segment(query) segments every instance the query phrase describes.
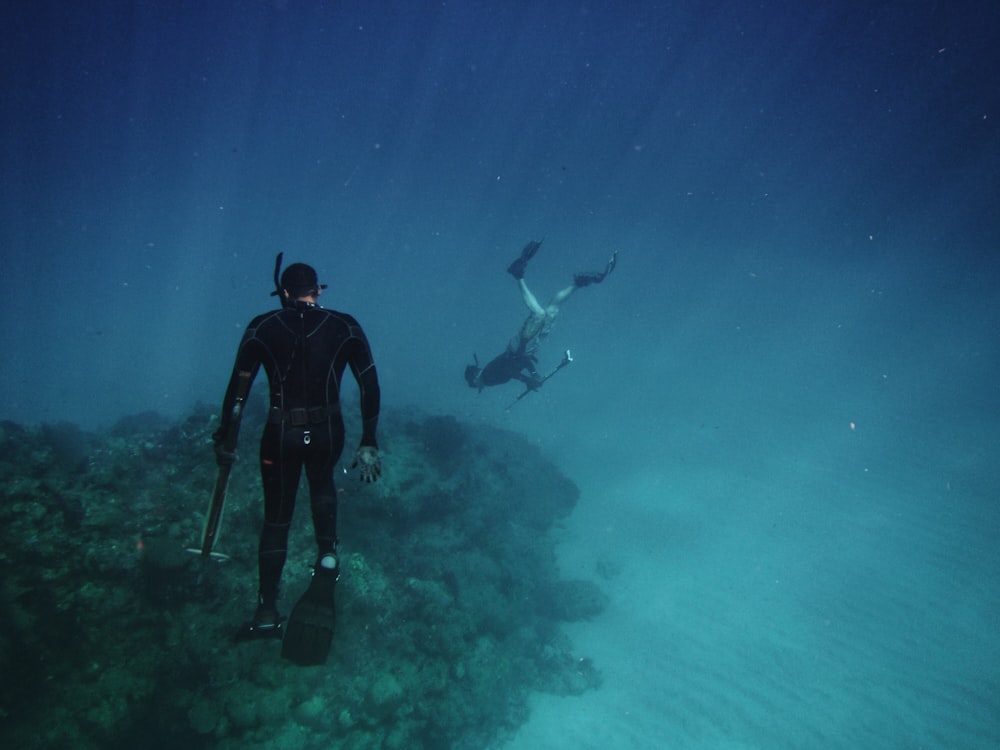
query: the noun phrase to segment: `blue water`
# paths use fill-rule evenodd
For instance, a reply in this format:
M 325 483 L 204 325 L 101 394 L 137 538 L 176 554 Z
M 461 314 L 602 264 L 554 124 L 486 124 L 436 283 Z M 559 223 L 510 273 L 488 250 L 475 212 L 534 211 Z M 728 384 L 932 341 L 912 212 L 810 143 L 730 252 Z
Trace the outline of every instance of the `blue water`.
M 242 327 L 269 305 L 274 255 L 313 264 L 329 287 L 321 302 L 356 315 L 372 339 L 386 402 L 513 428 L 539 444 L 582 488 L 560 550 L 565 569 L 600 581 L 612 604 L 601 618 L 572 627 L 575 642 L 603 669 L 604 686 L 577 699 L 541 696 L 511 748 L 994 748 L 1000 745 L 1000 595 L 997 338 L 1000 322 L 1000 129 L 999 7 L 993 2 L 842 3 L 218 2 L 101 2 L 42 2 L 3 12 L 0 226 L 5 294 L 0 297 L 0 419 L 101 425 L 146 409 L 179 416 L 195 402 L 220 400 Z M 570 298 L 540 353 L 546 371 L 571 347 L 574 364 L 507 412 L 516 386 L 475 393 L 461 379 L 465 364 L 500 352 L 526 314 L 505 267 L 529 239 L 546 239 L 526 278 L 541 299 L 620 252 L 614 275 Z

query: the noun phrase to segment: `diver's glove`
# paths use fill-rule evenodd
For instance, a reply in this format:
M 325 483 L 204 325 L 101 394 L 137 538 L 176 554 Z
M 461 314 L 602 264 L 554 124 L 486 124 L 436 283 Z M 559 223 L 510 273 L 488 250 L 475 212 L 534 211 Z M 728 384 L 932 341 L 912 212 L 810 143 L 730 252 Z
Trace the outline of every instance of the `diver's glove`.
M 381 476 L 381 459 L 377 448 L 373 446 L 360 446 L 355 454 L 351 469 L 359 468 L 359 479 L 366 483 L 373 483 Z
M 230 466 L 235 462 L 237 456 L 236 452 L 228 452 L 220 442 L 214 445 L 217 466 L 221 467 Z
M 220 435 L 221 429 L 212 435 L 217 466 L 221 467 L 230 466 L 236 461 L 236 452 L 227 450 L 225 446 L 224 435 Z

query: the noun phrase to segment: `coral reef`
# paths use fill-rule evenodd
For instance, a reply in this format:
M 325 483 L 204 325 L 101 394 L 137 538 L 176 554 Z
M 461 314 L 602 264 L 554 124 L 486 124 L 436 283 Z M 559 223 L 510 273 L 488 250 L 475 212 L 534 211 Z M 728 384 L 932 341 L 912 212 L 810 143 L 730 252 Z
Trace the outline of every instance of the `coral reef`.
M 135 414 L 103 433 L 88 433 L 68 424 L 29 427 L 0 422 L 0 672 L 0 734 L 11 748 L 311 748 L 388 749 L 489 748 L 502 742 L 527 717 L 527 695 L 536 690 L 576 695 L 599 684 L 598 670 L 574 651 L 559 622 L 593 616 L 604 607 L 605 597 L 591 581 L 559 581 L 552 530 L 575 506 L 578 490 L 535 448 L 513 433 L 413 411 L 388 412 L 383 418 L 384 476 L 371 487 L 339 475 L 342 577 L 337 590 L 337 631 L 328 665 L 301 669 L 281 660 L 277 641 L 233 644 L 230 636 L 253 609 L 256 583 L 256 552 L 260 502 L 254 455 L 263 413 L 248 409 L 242 437 L 244 459 L 234 467 L 218 549 L 232 558 L 221 565 L 184 551 L 198 542 L 215 471 L 209 436 L 216 425 L 212 410 L 200 406 L 177 424 L 153 414 Z M 286 610 L 306 585 L 314 555 L 306 491 L 302 486 L 284 581 Z

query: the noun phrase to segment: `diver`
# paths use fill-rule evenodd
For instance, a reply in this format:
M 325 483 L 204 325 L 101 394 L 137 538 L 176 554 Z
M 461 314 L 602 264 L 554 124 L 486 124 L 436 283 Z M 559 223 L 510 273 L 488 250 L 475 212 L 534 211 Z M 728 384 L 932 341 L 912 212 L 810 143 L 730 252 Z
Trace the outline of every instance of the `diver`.
M 359 387 L 362 434 L 351 468 L 359 467 L 361 481 L 375 482 L 382 472 L 376 437 L 380 405 L 380 388 L 369 343 L 359 323 L 350 315 L 320 307 L 317 301 L 326 284 L 319 284 L 315 269 L 303 263 L 290 264 L 278 278 L 282 257 L 279 253 L 275 267 L 275 286 L 283 308 L 254 317 L 243 335 L 223 403 L 221 425 L 213 436 L 219 466 L 233 463 L 242 405 L 260 367 L 264 368 L 268 381 L 270 407 L 260 443 L 260 467 L 264 498 L 264 516 L 258 551 L 259 584 L 257 609 L 251 621 L 237 634 L 237 639 L 265 637 L 283 638 L 283 656 L 299 663 L 325 663 L 333 628 L 333 590 L 340 570 L 337 555 L 337 496 L 333 474 L 346 438 L 338 392 L 345 369 L 349 368 Z M 318 555 L 311 584 L 286 623 L 278 613 L 277 601 L 298 485 L 303 468 L 309 485 L 312 516 Z
M 573 284 L 556 293 L 545 307 L 540 304 L 525 282 L 524 277 L 528 261 L 536 254 L 541 245 L 541 241 L 530 241 L 522 250 L 520 256 L 511 263 L 507 270 L 517 281 L 525 304 L 530 312 L 518 333 L 509 343 L 505 351 L 480 368 L 476 356 L 474 364 L 466 366 L 464 375 L 468 385 L 481 391 L 485 387 L 500 385 L 515 379 L 525 384 L 527 390 L 537 390 L 546 379 L 536 371 L 537 358 L 536 353 L 541 340 L 548 335 L 561 306 L 577 289 L 601 282 L 616 266 L 617 252 L 613 253 L 604 270 L 600 272 L 585 272 L 575 274 Z M 570 361 L 568 353 L 564 362 Z

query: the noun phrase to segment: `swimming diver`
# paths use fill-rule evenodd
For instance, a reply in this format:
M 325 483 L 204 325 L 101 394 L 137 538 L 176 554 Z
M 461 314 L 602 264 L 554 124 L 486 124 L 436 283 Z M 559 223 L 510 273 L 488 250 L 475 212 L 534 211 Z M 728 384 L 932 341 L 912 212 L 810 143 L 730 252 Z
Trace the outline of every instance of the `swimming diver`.
M 525 282 L 524 277 L 528 261 L 535 255 L 541 246 L 541 241 L 530 241 L 506 270 L 517 280 L 524 304 L 528 307 L 529 315 L 516 336 L 511 339 L 505 351 L 480 368 L 476 357 L 474 364 L 467 365 L 464 375 L 468 386 L 479 390 L 517 380 L 525 384 L 527 390 L 537 390 L 546 378 L 537 373 L 536 366 L 537 361 L 536 352 L 541 340 L 548 335 L 563 302 L 578 289 L 602 282 L 616 265 L 617 251 L 613 253 L 602 272 L 584 272 L 575 274 L 573 284 L 556 293 L 545 307 L 540 304 Z M 569 361 L 568 351 L 564 363 Z

